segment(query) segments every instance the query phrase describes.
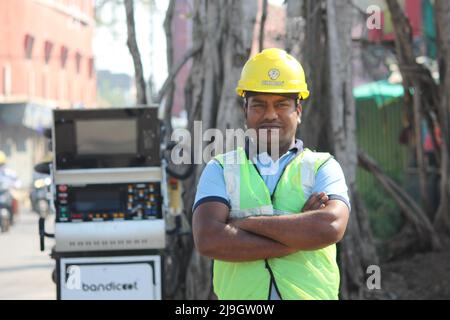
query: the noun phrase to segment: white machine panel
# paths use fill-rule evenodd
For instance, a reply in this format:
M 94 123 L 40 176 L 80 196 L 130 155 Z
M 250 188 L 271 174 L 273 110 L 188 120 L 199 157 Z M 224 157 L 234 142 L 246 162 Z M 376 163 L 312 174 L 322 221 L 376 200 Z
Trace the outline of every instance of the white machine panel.
M 160 219 L 154 220 L 126 221 L 83 222 L 61 223 L 56 223 L 55 228 L 55 240 L 56 246 L 54 251 L 58 252 L 98 251 L 123 250 L 160 249 L 165 248 L 165 225 L 164 220 Z

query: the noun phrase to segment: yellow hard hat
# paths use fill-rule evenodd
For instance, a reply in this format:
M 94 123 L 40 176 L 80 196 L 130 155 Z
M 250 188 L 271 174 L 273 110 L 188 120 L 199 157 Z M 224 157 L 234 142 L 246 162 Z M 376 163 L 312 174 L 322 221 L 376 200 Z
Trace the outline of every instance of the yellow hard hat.
M 6 160 L 6 156 L 4 152 L 2 151 L 0 151 L 0 165 L 1 165 L 5 164 L 7 159 Z
M 303 68 L 299 62 L 285 51 L 277 48 L 270 48 L 262 51 L 247 61 L 243 68 L 239 82 L 236 91 L 239 96 L 244 97 L 245 91 L 249 91 L 269 93 L 298 93 L 298 98 L 303 99 L 308 98 L 309 94 Z

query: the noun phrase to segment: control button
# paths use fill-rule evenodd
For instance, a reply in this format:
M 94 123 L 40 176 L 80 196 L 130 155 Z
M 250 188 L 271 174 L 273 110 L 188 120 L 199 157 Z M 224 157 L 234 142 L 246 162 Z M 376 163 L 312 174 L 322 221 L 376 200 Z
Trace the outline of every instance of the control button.
M 67 196 L 67 193 L 59 193 L 58 196 L 60 198 L 67 198 L 68 194 Z
M 64 193 L 64 191 L 65 193 L 68 189 L 67 185 L 59 185 L 58 188 L 59 191 Z
M 59 200 L 59 204 L 62 205 L 66 205 L 68 203 L 67 200 Z
M 149 184 L 149 190 L 150 192 L 154 192 L 155 189 L 153 184 Z

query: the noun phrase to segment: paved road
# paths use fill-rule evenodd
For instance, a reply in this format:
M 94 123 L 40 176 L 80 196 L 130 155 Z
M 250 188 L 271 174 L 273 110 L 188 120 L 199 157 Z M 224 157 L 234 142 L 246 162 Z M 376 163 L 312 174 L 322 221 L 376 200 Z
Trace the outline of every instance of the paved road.
M 28 299 L 48 299 L 52 300 L 56 299 L 56 287 L 51 278 L 51 273 L 54 267 L 54 261 L 49 256 L 50 250 L 54 243 L 52 239 L 46 239 L 46 249 L 43 253 L 39 249 L 38 224 L 38 215 L 28 210 L 23 210 L 19 216 L 14 226 L 6 233 L 0 233 L 0 300 L 9 299 L 17 300 Z M 47 223 L 47 228 L 49 232 L 53 232 L 53 227 L 51 222 L 53 215 Z

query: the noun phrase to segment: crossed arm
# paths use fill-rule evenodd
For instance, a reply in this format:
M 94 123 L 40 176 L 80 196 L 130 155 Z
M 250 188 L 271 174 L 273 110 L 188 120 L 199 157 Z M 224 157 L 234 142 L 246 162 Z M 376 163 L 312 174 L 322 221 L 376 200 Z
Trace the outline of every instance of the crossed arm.
M 348 207 L 340 200 L 329 200 L 325 194 L 321 193 L 311 196 L 302 210 L 302 214 L 279 216 L 272 216 L 250 217 L 245 219 L 229 220 L 229 210 L 227 206 L 219 202 L 212 202 L 201 204 L 195 211 L 193 217 L 193 224 L 194 242 L 200 254 L 219 260 L 234 262 L 241 262 L 280 257 L 302 250 L 316 250 L 328 246 L 341 240 L 345 231 L 349 214 Z

